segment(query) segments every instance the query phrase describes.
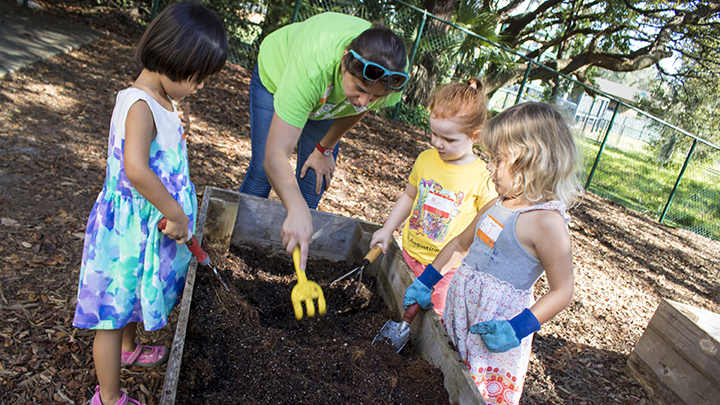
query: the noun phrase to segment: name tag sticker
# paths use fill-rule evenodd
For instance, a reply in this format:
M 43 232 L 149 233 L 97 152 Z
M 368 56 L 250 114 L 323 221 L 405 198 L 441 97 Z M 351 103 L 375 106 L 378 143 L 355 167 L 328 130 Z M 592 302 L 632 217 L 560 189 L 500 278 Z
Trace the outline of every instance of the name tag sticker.
M 490 215 L 485 218 L 478 229 L 476 235 L 482 240 L 490 247 L 494 247 L 496 241 L 500 233 L 505 227 Z
M 429 192 L 424 204 L 424 209 L 437 215 L 444 218 L 448 218 L 452 210 L 454 204 L 454 200 L 450 198 L 433 192 Z

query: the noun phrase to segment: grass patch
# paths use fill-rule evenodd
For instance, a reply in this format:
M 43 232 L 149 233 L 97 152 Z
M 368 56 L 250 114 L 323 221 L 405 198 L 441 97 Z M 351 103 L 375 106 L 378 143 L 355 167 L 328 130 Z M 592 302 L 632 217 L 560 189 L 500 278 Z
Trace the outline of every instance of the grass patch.
M 638 148 L 637 142 L 625 144 L 622 140 L 612 146 L 606 145 L 589 187 L 594 193 L 610 199 L 626 207 L 652 216 L 659 219 L 680 173 L 685 156 L 677 156 L 668 166 L 660 167 L 655 161 L 654 156 L 642 148 Z M 699 164 L 691 161 L 685 172 L 663 222 L 670 225 L 681 227 L 716 240 L 720 240 L 720 180 L 717 169 L 709 164 Z M 580 137 L 581 144 L 585 157 L 585 180 L 589 175 L 600 147 L 600 143 L 592 139 Z

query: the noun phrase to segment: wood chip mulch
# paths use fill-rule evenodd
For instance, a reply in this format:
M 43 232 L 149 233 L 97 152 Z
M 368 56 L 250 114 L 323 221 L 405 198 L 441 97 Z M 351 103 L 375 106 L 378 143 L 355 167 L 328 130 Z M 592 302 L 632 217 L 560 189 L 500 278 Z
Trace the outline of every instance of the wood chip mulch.
M 40 3 L 46 7 L 43 12 L 104 31 L 104 37 L 77 50 L 32 65 L 0 80 L 0 404 L 82 404 L 88 402 L 96 384 L 92 359 L 92 332 L 71 327 L 86 219 L 104 180 L 108 126 L 116 92 L 130 85 L 138 72 L 132 56 L 142 28 L 135 14 L 112 3 L 73 0 Z M 624 370 L 626 361 L 662 298 L 720 313 L 720 243 L 668 226 L 587 192 L 582 203 L 571 210 L 576 286 L 574 302 L 536 334 L 522 404 L 652 404 L 652 400 Z M 414 158 L 429 146 L 429 135 L 420 129 L 371 114 L 344 138 L 336 176 L 319 209 L 342 215 L 382 223 L 405 186 Z M 230 64 L 219 76 L 210 79 L 199 93 L 190 98 L 193 133 L 188 139 L 192 177 L 199 191 L 208 185 L 235 190 L 239 187 L 250 157 L 247 93 L 250 71 Z M 165 366 L 153 370 L 127 369 L 122 372 L 121 386 L 137 399 L 152 405 L 160 400 Z M 139 332 L 143 343 L 171 343 L 172 327 L 151 333 Z M 547 288 L 543 278 L 537 285 L 538 296 Z

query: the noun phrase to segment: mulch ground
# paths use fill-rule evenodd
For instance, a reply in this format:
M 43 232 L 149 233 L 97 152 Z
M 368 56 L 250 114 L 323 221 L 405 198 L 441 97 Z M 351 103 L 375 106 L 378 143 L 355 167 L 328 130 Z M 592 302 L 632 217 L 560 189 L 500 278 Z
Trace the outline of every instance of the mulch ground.
M 101 30 L 105 35 L 97 41 L 72 52 L 34 64 L 0 80 L 0 403 L 17 404 L 86 403 L 96 384 L 91 353 L 92 333 L 71 327 L 86 219 L 104 180 L 108 127 L 116 92 L 130 85 L 139 72 L 132 58 L 146 15 L 108 3 L 88 0 L 44 1 L 45 13 Z M 720 244 L 692 233 L 658 224 L 655 220 L 588 193 L 581 204 L 570 211 L 577 293 L 572 304 L 536 334 L 522 404 L 603 404 L 614 403 L 649 404 L 653 401 L 624 370 L 625 364 L 661 299 L 671 299 L 720 314 Z M 403 189 L 415 157 L 429 146 L 429 135 L 420 129 L 371 114 L 344 138 L 334 181 L 318 209 L 381 224 Z M 199 191 L 208 185 L 235 190 L 241 183 L 250 155 L 247 91 L 251 72 L 230 64 L 221 74 L 207 81 L 204 90 L 190 98 L 193 133 L 188 139 L 192 177 Z M 124 369 L 121 384 L 133 397 L 152 405 L 159 401 L 165 371 L 165 366 L 152 370 Z M 170 343 L 173 331 L 168 327 L 153 333 L 139 332 L 143 343 Z M 272 390 L 281 381 L 262 381 L 257 389 Z M 547 288 L 542 278 L 537 287 L 538 296 Z

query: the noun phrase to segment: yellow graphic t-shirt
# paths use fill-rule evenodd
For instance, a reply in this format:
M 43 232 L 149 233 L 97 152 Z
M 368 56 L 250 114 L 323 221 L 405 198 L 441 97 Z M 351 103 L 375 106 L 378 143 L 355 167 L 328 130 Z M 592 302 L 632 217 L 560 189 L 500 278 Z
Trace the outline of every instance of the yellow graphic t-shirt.
M 417 188 L 417 193 L 410 216 L 403 227 L 403 248 L 415 259 L 424 265 L 433 261 L 439 251 L 453 238 L 462 232 L 475 217 L 479 209 L 497 196 L 490 179 L 490 174 L 482 160 L 478 159 L 467 165 L 452 165 L 443 161 L 434 148 L 421 153 L 415 162 L 408 181 Z

